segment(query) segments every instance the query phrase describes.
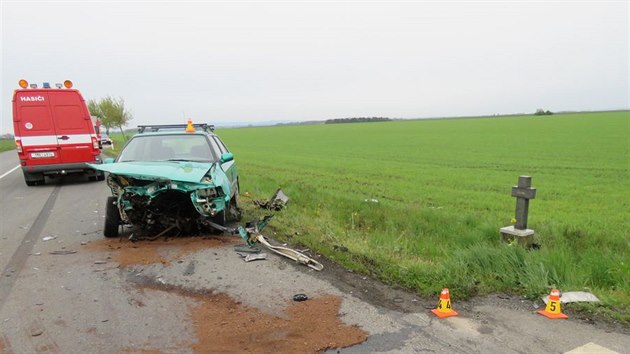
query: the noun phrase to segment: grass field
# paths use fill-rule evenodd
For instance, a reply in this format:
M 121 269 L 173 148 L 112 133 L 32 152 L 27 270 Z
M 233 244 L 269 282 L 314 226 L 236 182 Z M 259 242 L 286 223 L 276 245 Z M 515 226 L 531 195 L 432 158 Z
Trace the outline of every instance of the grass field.
M 241 193 L 248 191 L 258 198 L 267 198 L 279 186 L 292 198 L 288 208 L 277 215 L 272 224 L 278 238 L 309 247 L 348 267 L 412 289 L 423 295 L 435 296 L 442 287 L 449 287 L 459 298 L 496 291 L 513 292 L 533 297 L 548 293 L 552 286 L 565 290 L 590 290 L 604 301 L 600 306 L 576 305 L 630 323 L 630 189 L 629 170 L 630 114 L 625 112 L 499 118 L 458 119 L 230 129 L 217 130 L 235 154 L 241 174 Z M 538 195 L 530 203 L 529 227 L 535 229 L 541 249 L 532 251 L 500 241 L 498 228 L 509 225 L 514 216 L 515 200 L 509 193 L 520 175 L 531 175 Z M 247 204 L 247 217 L 262 213 Z
M 16 148 L 15 141 L 14 139 L 10 139 L 6 140 L 7 139 L 3 139 L 1 140 L 0 141 L 0 152 L 2 152 L 15 149 Z

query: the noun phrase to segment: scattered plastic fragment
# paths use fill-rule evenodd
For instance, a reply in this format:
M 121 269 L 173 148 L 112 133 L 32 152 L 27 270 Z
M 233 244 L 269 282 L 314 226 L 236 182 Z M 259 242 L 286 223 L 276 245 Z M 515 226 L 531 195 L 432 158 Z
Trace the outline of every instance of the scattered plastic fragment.
M 108 263 L 106 261 L 98 260 L 93 262 L 95 263 L 93 264 L 104 264 Z
M 308 296 L 305 294 L 297 294 L 293 296 L 293 300 L 299 302 L 308 300 Z
M 47 241 L 56 239 L 56 237 L 54 236 L 47 236 L 42 239 L 43 241 Z
M 253 203 L 257 206 L 264 209 L 279 211 L 283 209 L 289 201 L 289 197 L 285 194 L 284 194 L 280 188 L 278 188 L 272 197 L 268 200 L 253 200 Z
M 584 302 L 599 302 L 600 300 L 593 294 L 589 292 L 579 291 L 573 291 L 569 292 L 562 292 L 560 298 L 560 303 Z M 546 305 L 549 300 L 549 295 L 545 295 L 542 299 Z

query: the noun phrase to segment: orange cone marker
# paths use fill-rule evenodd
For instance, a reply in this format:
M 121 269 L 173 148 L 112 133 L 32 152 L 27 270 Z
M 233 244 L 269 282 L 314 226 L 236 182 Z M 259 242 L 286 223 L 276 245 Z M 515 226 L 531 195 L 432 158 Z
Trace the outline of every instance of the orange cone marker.
M 561 310 L 560 293 L 558 289 L 552 289 L 546 306 L 545 310 L 541 310 L 536 312 L 551 319 L 566 319 L 569 317 L 562 313 Z
M 197 130 L 194 127 L 191 119 L 188 119 L 187 124 L 187 126 L 185 130 L 187 132 L 194 132 Z
M 435 315 L 441 318 L 445 318 L 458 315 L 458 313 L 453 310 L 451 304 L 449 290 L 448 288 L 444 288 L 441 292 L 438 307 L 435 309 L 431 310 Z

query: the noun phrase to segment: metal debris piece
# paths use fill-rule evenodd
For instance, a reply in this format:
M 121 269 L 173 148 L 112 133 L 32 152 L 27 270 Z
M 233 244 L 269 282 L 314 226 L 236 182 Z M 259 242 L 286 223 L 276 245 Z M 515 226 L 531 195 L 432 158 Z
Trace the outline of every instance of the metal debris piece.
M 246 227 L 239 226 L 237 230 L 239 235 L 245 240 L 248 245 L 253 246 L 255 242 L 259 242 L 273 252 L 293 260 L 299 263 L 307 266 L 315 270 L 320 271 L 323 269 L 323 265 L 314 259 L 298 251 L 285 247 L 271 245 L 261 233 L 261 231 L 269 222 L 272 219 L 273 215 L 268 215 L 259 221 L 254 221 L 247 223 Z
M 300 302 L 308 300 L 308 296 L 305 294 L 297 294 L 293 296 L 293 300 L 299 302 Z
M 265 253 L 252 254 L 248 254 L 238 253 L 243 259 L 244 261 L 249 262 L 257 260 L 264 260 L 267 258 L 267 254 Z
M 65 255 L 77 253 L 77 251 L 71 250 L 55 250 L 57 251 L 53 251 L 49 252 L 49 254 L 54 255 Z
M 285 194 L 283 192 L 279 187 L 272 197 L 268 200 L 253 200 L 253 203 L 260 208 L 277 211 L 281 210 L 285 207 L 289 200 L 289 197 Z
M 600 300 L 593 294 L 589 292 L 577 291 L 573 291 L 569 292 L 561 292 L 560 303 L 583 302 L 599 302 Z M 546 305 L 550 295 L 546 295 L 542 299 Z

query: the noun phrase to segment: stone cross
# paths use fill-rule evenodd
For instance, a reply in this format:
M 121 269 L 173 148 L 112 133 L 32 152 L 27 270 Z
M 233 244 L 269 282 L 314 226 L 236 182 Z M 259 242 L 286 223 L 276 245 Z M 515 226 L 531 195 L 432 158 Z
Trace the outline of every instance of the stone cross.
M 516 204 L 515 217 L 516 221 L 513 228 L 520 230 L 526 230 L 527 228 L 528 211 L 529 199 L 534 199 L 536 194 L 536 189 L 531 187 L 531 176 L 519 176 L 518 185 L 512 187 L 512 196 L 516 197 Z

